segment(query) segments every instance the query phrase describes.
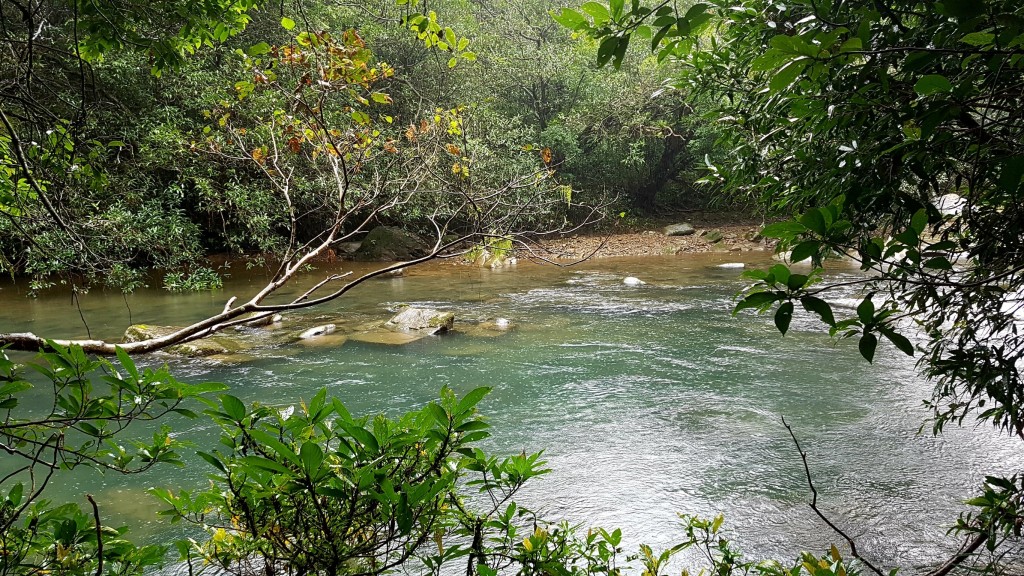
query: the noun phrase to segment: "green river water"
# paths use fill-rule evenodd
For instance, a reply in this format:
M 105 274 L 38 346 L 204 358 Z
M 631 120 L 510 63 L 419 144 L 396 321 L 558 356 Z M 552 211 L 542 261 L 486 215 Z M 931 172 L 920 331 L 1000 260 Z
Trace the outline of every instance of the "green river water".
M 348 318 L 386 318 L 400 302 L 454 310 L 458 322 L 507 317 L 516 329 L 493 338 L 458 333 L 397 347 L 353 342 L 271 347 L 257 351 L 255 360 L 237 365 L 159 357 L 144 362 L 169 362 L 182 380 L 222 380 L 242 399 L 291 405 L 325 387 L 355 413 L 404 411 L 430 401 L 445 384 L 461 394 L 483 384 L 494 388 L 481 405 L 494 427 L 485 447 L 499 454 L 545 449 L 551 473 L 527 486 L 519 500 L 525 505 L 588 526 L 622 527 L 631 549 L 638 541 L 666 547 L 681 537 L 676 513 L 726 514 L 726 525 L 748 555 L 791 559 L 801 550 L 820 552 L 842 538 L 829 532 L 808 507 L 809 493 L 800 460 L 780 419 L 787 417 L 808 453 L 822 509 L 856 538 L 863 553 L 889 567 L 900 565 L 911 572 L 957 547 L 944 533 L 984 474 L 1009 470 L 1024 463 L 1017 446 L 985 428 L 949 429 L 941 439 L 918 431 L 928 414 L 921 405 L 931 386 L 915 374 L 913 360 L 883 345 L 873 366 L 859 359 L 854 341 L 832 346 L 821 324 L 798 314 L 787 337 L 780 337 L 768 316 L 730 315 L 734 295 L 744 284 L 739 270 L 716 267 L 737 255 L 595 260 L 569 269 L 524 263 L 503 272 L 437 263 L 412 270 L 403 278 L 370 281 L 333 304 L 304 313 L 309 324 Z M 144 289 L 128 297 L 97 291 L 81 296 L 81 309 L 93 336 L 116 337 L 129 323 L 180 324 L 220 310 L 228 296 L 243 297 L 261 283 L 262 274 L 235 266 L 223 290 L 211 294 L 179 295 Z M 188 487 L 202 484 L 208 469 L 197 457 L 186 467 L 130 478 L 77 475 L 60 479 L 56 496 L 80 501 L 91 490 L 112 522 L 132 522 L 144 538 L 166 541 L 179 534 L 155 521 L 156 502 L 143 492 L 150 486 Z M 29 330 L 48 335 L 85 336 L 80 317 L 68 294 L 55 291 L 30 300 L 19 285 L 0 285 L 0 331 Z M 212 447 L 217 432 L 201 423 L 179 420 L 183 433 L 201 447 Z M 624 276 L 638 276 L 649 284 L 635 288 L 622 285 Z M 767 255 L 745 255 L 748 266 L 769 264 Z

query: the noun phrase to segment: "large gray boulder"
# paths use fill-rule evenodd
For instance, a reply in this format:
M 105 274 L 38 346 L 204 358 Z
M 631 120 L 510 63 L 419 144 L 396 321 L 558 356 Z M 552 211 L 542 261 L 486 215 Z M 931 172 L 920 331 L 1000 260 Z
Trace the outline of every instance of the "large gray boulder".
M 398 331 L 413 331 L 434 334 L 446 332 L 452 329 L 454 324 L 454 313 L 414 307 L 407 307 L 383 324 L 387 329 Z
M 368 261 L 392 261 L 409 260 L 427 255 L 428 248 L 424 241 L 417 235 L 396 227 L 382 226 L 373 229 L 369 232 L 353 255 L 354 259 Z
M 694 234 L 696 230 L 690 223 L 679 223 L 666 226 L 663 233 L 667 236 L 685 236 Z

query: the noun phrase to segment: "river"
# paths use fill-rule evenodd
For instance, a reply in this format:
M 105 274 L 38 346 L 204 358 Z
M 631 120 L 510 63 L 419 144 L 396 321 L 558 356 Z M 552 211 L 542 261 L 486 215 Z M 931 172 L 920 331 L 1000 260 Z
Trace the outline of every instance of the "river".
M 873 365 L 860 359 L 853 340 L 833 345 L 821 324 L 799 313 L 786 337 L 779 336 L 769 317 L 730 314 L 735 295 L 745 284 L 738 269 L 716 267 L 739 256 L 714 254 L 634 259 L 601 259 L 570 268 L 522 263 L 512 269 L 495 271 L 438 263 L 411 269 L 405 277 L 370 281 L 336 302 L 307 313 L 309 323 L 347 317 L 386 318 L 400 302 L 449 309 L 463 320 L 509 317 L 515 329 L 490 338 L 457 333 L 397 347 L 347 341 L 343 345 L 268 347 L 256 359 L 236 366 L 164 357 L 145 360 L 170 363 L 182 380 L 222 380 L 243 400 L 291 404 L 325 387 L 356 412 L 401 412 L 434 399 L 445 384 L 461 394 L 483 384 L 494 388 L 481 405 L 494 427 L 486 447 L 497 453 L 543 450 L 552 473 L 526 486 L 521 503 L 587 526 L 623 527 L 629 547 L 641 542 L 667 547 L 682 537 L 676 513 L 725 514 L 728 531 L 748 556 L 792 560 L 801 549 L 819 553 L 842 540 L 815 517 L 807 505 L 810 496 L 801 461 L 780 419 L 785 415 L 808 453 L 821 508 L 856 539 L 863 553 L 887 567 L 900 566 L 911 572 L 954 551 L 957 543 L 944 534 L 985 474 L 1008 471 L 1024 463 L 1016 444 L 985 428 L 949 428 L 940 439 L 918 431 L 929 414 L 922 405 L 931 385 L 915 374 L 914 361 L 882 343 Z M 222 291 L 180 295 L 145 289 L 128 296 L 96 291 L 80 296 L 81 310 L 93 336 L 115 337 L 131 323 L 180 324 L 220 310 L 228 296 L 250 293 L 263 279 L 262 272 L 234 265 Z M 203 484 L 207 471 L 197 459 L 182 471 L 169 470 L 134 478 L 79 476 L 64 480 L 54 492 L 72 499 L 92 489 L 115 520 L 133 522 L 144 537 L 165 539 L 171 532 L 152 517 L 157 505 L 141 493 L 149 486 L 185 487 Z M 69 294 L 56 291 L 25 299 L 22 286 L 0 285 L 0 330 L 29 330 L 48 335 L 85 336 L 85 330 Z M 215 431 L 184 423 L 200 447 L 215 442 Z M 748 265 L 768 265 L 768 255 L 744 254 Z M 294 294 L 320 277 L 314 272 L 289 289 Z M 624 276 L 640 277 L 648 284 L 632 288 L 621 283 Z

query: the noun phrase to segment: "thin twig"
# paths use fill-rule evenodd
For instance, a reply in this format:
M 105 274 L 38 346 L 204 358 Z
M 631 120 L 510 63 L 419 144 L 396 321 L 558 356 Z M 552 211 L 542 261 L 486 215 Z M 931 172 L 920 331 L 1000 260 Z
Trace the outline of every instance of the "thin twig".
M 98 506 L 91 494 L 86 494 L 87 499 L 91 505 L 93 510 L 96 531 L 97 543 L 97 554 L 98 564 L 96 576 L 102 576 L 103 572 L 103 547 L 102 532 Z
M 812 494 L 812 499 L 810 503 L 811 508 L 821 520 L 825 522 L 831 529 L 845 539 L 850 548 L 852 556 L 861 562 L 873 572 L 879 576 L 884 576 L 881 570 L 859 554 L 856 544 L 852 537 L 838 527 L 828 518 L 824 514 L 817 506 L 817 501 L 818 493 L 813 483 L 808 463 L 807 454 L 802 448 L 792 428 L 786 421 L 783 415 L 782 422 L 789 433 L 801 458 L 809 487 Z

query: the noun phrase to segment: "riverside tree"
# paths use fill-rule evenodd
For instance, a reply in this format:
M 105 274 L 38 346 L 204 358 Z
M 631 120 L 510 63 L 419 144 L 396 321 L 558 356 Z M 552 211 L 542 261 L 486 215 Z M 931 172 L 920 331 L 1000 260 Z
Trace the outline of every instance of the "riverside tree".
M 229 52 L 231 81 L 217 89 L 217 96 L 204 113 L 204 126 L 181 145 L 227 174 L 268 188 L 259 196 L 266 218 L 253 220 L 249 226 L 283 231 L 283 239 L 270 245 L 280 265 L 267 285 L 242 298 L 230 297 L 221 313 L 163 337 L 124 345 L 127 352 L 145 352 L 196 339 L 234 324 L 286 310 L 313 306 L 339 297 L 368 278 L 411 264 L 462 253 L 465 244 L 499 238 L 525 245 L 524 229 L 536 233 L 562 228 L 566 194 L 552 184 L 552 173 L 535 150 L 526 169 L 497 181 L 476 175 L 477 150 L 472 121 L 464 107 L 435 108 L 419 117 L 391 116 L 392 99 L 380 86 L 395 73 L 389 65 L 376 59 L 356 30 L 319 30 L 298 4 L 298 21 L 282 16 L 276 26 L 286 33 L 277 43 L 260 42 Z M 169 254 L 184 245 L 184 257 L 195 257 L 195 249 L 156 223 L 146 228 L 156 237 L 136 236 L 138 222 L 126 222 L 123 235 L 103 210 L 117 209 L 128 219 L 136 217 L 129 200 L 140 195 L 110 189 L 106 176 L 112 147 L 120 149 L 126 144 L 82 140 L 90 109 L 82 99 L 83 120 L 68 123 L 60 119 L 4 115 L 5 129 L 0 144 L 4 155 L 0 213 L 12 235 L 5 241 L 20 243 L 43 278 L 56 271 L 84 276 L 84 287 L 99 279 L 128 289 L 138 284 L 140 247 L 117 248 L 119 242 L 165 247 Z M 415 224 L 433 239 L 415 259 L 354 278 L 332 273 L 299 297 L 275 300 L 272 295 L 312 261 L 330 253 L 337 244 L 366 232 L 370 225 L 416 211 Z M 469 41 L 438 23 L 436 13 L 408 16 L 407 25 L 419 41 L 458 60 L 472 60 Z M 44 334 L 2 334 L 0 344 L 35 351 L 48 345 Z M 115 343 L 89 339 L 79 342 L 89 353 L 114 354 Z M 72 15 L 62 29 L 68 42 L 89 22 Z M 66 56 L 86 71 L 98 47 Z M 177 62 L 169 57 L 154 62 L 157 74 Z M 11 89 L 27 90 L 32 80 L 16 77 Z M 224 41 L 231 34 L 224 32 L 208 40 Z M 181 222 L 171 228 L 188 237 Z M 599 213 L 594 210 L 583 215 L 584 223 Z M 27 141 L 25 133 L 43 135 Z M 101 42 L 83 35 L 83 42 Z
M 565 26 L 599 38 L 598 63 L 619 65 L 630 43 L 642 43 L 681 70 L 667 79 L 670 86 L 708 95 L 715 104 L 715 120 L 731 128 L 708 163 L 708 181 L 757 200 L 776 213 L 795 218 L 765 227 L 764 234 L 779 240 L 791 263 L 811 262 L 810 272 L 781 265 L 747 274 L 756 282 L 736 309 L 774 310 L 775 324 L 784 335 L 799 308 L 823 320 L 834 337 L 856 339 L 862 355 L 870 362 L 881 341 L 919 358 L 919 368 L 936 383 L 930 406 L 934 431 L 976 418 L 1024 441 L 1024 337 L 1021 333 L 1021 295 L 1024 291 L 1021 200 L 1024 190 L 1024 7 L 1011 0 L 897 0 L 832 2 L 815 0 L 632 4 L 614 0 L 561 11 L 553 17 Z M 1021 537 L 1024 473 L 989 478 L 952 530 L 965 539 L 961 552 L 936 566 L 934 574 L 977 568 L 998 573 Z M 865 272 L 862 300 L 852 318 L 839 317 L 825 299 L 832 287 L 822 281 L 820 264 L 834 253 L 855 258 Z

